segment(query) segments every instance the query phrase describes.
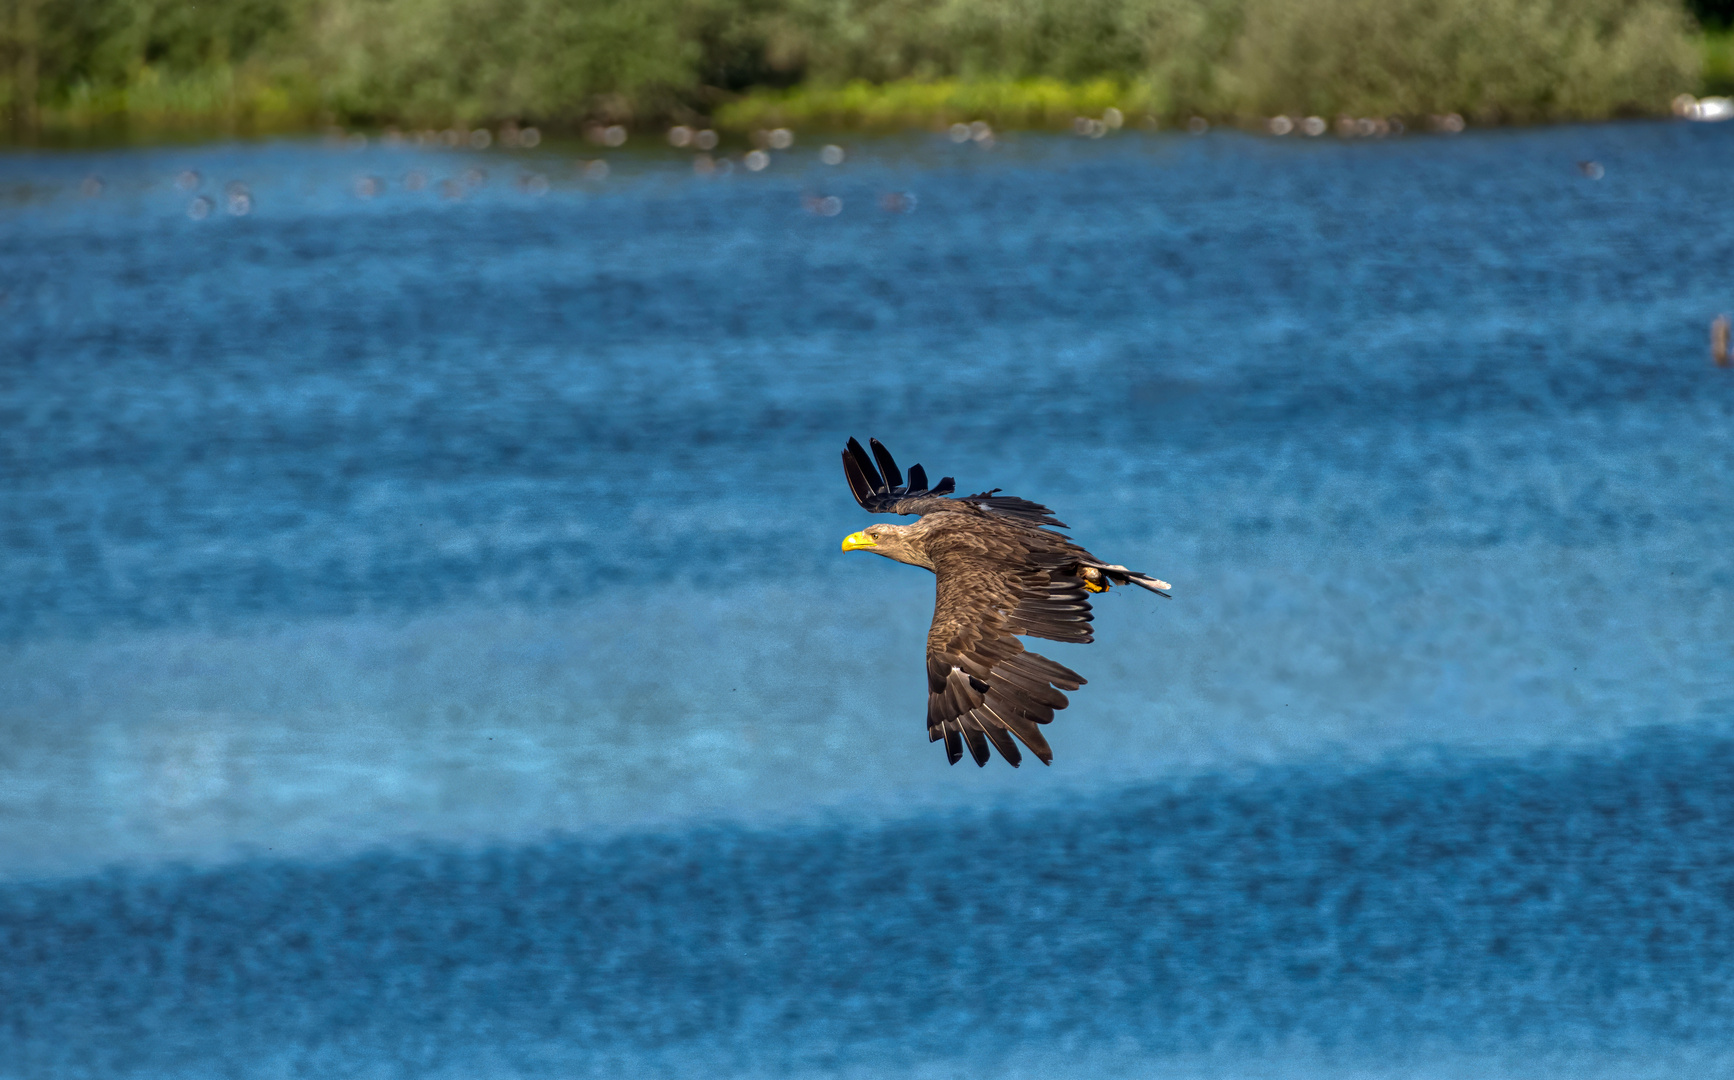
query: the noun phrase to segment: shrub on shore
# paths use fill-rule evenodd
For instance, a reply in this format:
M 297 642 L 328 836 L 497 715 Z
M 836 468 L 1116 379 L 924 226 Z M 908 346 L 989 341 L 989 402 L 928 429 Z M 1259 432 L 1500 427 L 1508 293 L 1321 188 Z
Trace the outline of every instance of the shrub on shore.
M 720 107 L 715 117 L 718 126 L 729 129 L 814 126 L 857 129 L 889 129 L 983 119 L 1006 128 L 1052 127 L 1068 124 L 1077 116 L 1098 116 L 1111 107 L 1146 115 L 1162 111 L 1165 105 L 1148 86 L 1130 86 L 1106 79 L 1071 84 L 1053 78 L 1020 80 L 925 81 L 901 80 L 878 84 L 857 81 L 838 87 L 797 87 L 784 91 L 757 91 Z
M 829 33 L 823 20 L 809 16 L 782 46 L 806 62 L 807 79 L 795 91 L 759 90 L 721 115 L 738 123 L 797 122 L 888 124 L 959 118 L 970 112 L 1005 123 L 1051 122 L 1099 112 L 1103 103 L 1173 119 L 1195 114 L 1227 118 L 1282 114 L 1418 116 L 1456 112 L 1484 122 L 1587 118 L 1663 112 L 1674 95 L 1697 86 L 1700 61 L 1688 13 L 1671 0 L 1100 0 L 1082 6 L 1045 0 L 1014 0 L 1015 18 L 993 19 L 984 5 L 958 3 L 923 6 L 900 0 L 852 0 L 850 22 L 872 27 L 872 35 Z M 1094 102 L 1110 82 L 1118 87 L 1114 101 Z M 1064 27 L 1033 37 L 1031 27 Z
M 1310 0 L 1305 4 L 1251 0 L 1244 26 L 1225 65 L 1236 112 L 1267 115 L 1282 112 L 1408 116 L 1454 112 L 1486 122 L 1592 118 L 1660 112 L 1672 96 L 1697 85 L 1698 62 L 1686 13 L 1672 4 L 1606 0 Z
M 1700 82 L 1701 94 L 1734 95 L 1734 31 L 1719 29 L 1699 37 L 1699 44 L 1702 64 Z
M 1170 118 L 1199 114 L 1226 119 L 1279 113 L 1393 115 L 1457 112 L 1482 121 L 1590 118 L 1665 111 L 1673 94 L 1701 88 L 1700 72 L 1734 80 L 1734 59 L 1725 37 L 1703 37 L 1676 0 L 202 0 L 11 0 L 0 16 L 0 100 L 18 128 L 125 123 L 149 129 L 200 125 L 276 129 L 328 122 L 427 126 L 518 119 L 553 126 L 708 117 L 739 128 L 767 123 L 890 126 L 979 117 L 1007 126 L 1053 124 L 1112 105 Z

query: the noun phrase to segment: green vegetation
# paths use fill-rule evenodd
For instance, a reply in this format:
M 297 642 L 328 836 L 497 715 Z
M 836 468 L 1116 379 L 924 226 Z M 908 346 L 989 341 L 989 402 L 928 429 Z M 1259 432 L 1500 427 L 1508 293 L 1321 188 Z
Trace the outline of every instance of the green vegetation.
M 426 127 L 514 120 L 552 127 L 706 119 L 739 129 L 770 123 L 893 126 L 982 118 L 1005 126 L 1052 125 L 1114 105 L 1135 116 L 1238 118 L 1284 113 L 1416 116 L 1454 111 L 1482 123 L 1661 113 L 1679 91 L 1734 87 L 1734 38 L 1725 30 L 1702 33 L 1678 0 L 196 0 L 0 0 L 0 104 L 16 131 L 120 127 L 147 134 L 176 130 L 285 130 L 327 123 Z M 1696 15 L 1714 27 L 1722 0 L 1701 0 Z
M 820 126 L 838 128 L 894 128 L 985 119 L 1004 127 L 1055 127 L 1081 116 L 1099 116 L 1112 107 L 1142 115 L 1164 112 L 1165 102 L 1147 85 L 1126 85 L 1106 78 L 1075 84 L 1049 78 L 1021 80 L 926 81 L 900 80 L 878 84 L 856 81 L 840 87 L 806 86 L 783 90 L 757 90 L 719 107 L 714 118 L 719 126 L 737 130 L 783 126 Z
M 1734 31 L 1724 28 L 1709 31 L 1700 37 L 1699 42 L 1701 53 L 1701 94 L 1734 95 Z

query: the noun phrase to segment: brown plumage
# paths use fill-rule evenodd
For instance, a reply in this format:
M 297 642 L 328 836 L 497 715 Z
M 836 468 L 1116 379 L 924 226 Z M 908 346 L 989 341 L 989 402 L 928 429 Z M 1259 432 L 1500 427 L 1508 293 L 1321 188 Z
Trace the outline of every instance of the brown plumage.
M 1092 642 L 1089 592 L 1104 592 L 1114 584 L 1134 584 L 1167 597 L 1168 583 L 1100 560 L 1056 530 L 1066 528 L 1047 507 L 992 491 L 953 498 L 954 482 L 948 476 L 930 487 L 921 466 L 911 467 L 907 484 L 889 452 L 876 440 L 870 440 L 871 455 L 852 437 L 843 455 L 846 477 L 859 504 L 870 512 L 920 516 L 913 525 L 874 525 L 845 539 L 843 550 L 865 550 L 936 573 L 936 607 L 927 643 L 929 741 L 944 740 L 949 761 L 955 765 L 966 746 L 979 767 L 988 761 L 990 744 L 1015 768 L 1022 759 L 1013 735 L 1046 764 L 1053 755 L 1039 728 L 1068 704 L 1064 691 L 1076 690 L 1086 681 L 1070 669 L 1025 649 L 1017 635 L 1080 643 Z

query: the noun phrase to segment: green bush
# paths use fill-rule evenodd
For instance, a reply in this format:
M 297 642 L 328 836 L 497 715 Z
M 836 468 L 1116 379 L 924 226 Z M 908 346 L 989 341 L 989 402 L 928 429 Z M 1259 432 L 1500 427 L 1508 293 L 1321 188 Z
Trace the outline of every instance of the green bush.
M 321 7 L 307 29 L 308 48 L 321 74 L 327 106 L 346 119 L 435 125 L 454 120 L 471 123 L 516 116 L 556 122 L 596 116 L 618 119 L 670 111 L 694 84 L 702 51 L 685 24 L 678 0 L 435 0 L 336 0 Z
M 839 87 L 801 86 L 782 91 L 758 91 L 722 106 L 715 115 L 718 126 L 739 130 L 780 126 L 814 126 L 880 129 L 930 125 L 984 119 L 1005 127 L 1048 127 L 1067 124 L 1080 115 L 1101 116 L 1110 106 L 1138 115 L 1161 113 L 1167 105 L 1149 86 L 1128 86 L 1109 79 L 1069 82 L 1048 78 L 1013 80 L 979 78 L 968 80 L 903 80 L 874 84 L 859 80 Z
M 1734 79 L 1725 38 L 1700 38 L 1679 0 L 197 0 L 0 0 L 0 98 L 20 127 L 122 120 L 137 125 L 285 126 L 316 121 L 426 126 L 514 119 L 552 125 L 710 116 L 747 125 L 775 115 L 806 123 L 897 124 L 974 113 L 1006 123 L 1053 123 L 1109 97 L 1131 111 L 1235 117 L 1278 113 L 1409 115 L 1454 111 L 1482 120 L 1535 120 L 1660 112 L 1675 93 L 1699 88 L 1699 72 Z
M 1705 34 L 1699 41 L 1702 61 L 1702 92 L 1706 94 L 1734 95 L 1734 32 L 1724 29 Z
M 1455 112 L 1484 121 L 1589 118 L 1662 111 L 1675 94 L 1696 87 L 1698 62 L 1683 9 L 1653 0 L 1310 0 L 1305 5 L 1273 0 L 1250 0 L 1243 27 L 1223 68 L 1233 111 L 1266 115 L 1277 113 L 1404 115 Z
M 286 70 L 266 70 L 259 60 L 276 49 L 289 56 L 296 49 L 300 0 L 201 0 L 196 4 L 167 0 L 7 0 L 0 13 L 0 91 L 15 124 L 28 125 L 40 109 L 89 123 L 127 116 L 205 124 L 259 110 L 274 114 L 290 109 L 288 91 L 295 81 Z

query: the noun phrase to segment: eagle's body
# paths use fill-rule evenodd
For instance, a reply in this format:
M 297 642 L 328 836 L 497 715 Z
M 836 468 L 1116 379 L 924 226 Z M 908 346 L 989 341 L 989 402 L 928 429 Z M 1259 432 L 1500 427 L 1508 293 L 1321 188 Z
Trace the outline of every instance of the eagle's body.
M 843 456 L 847 477 L 858 502 L 868 511 L 920 516 L 913 526 L 876 525 L 844 539 L 843 550 L 865 549 L 936 573 L 936 609 L 927 644 L 929 740 L 944 740 L 949 761 L 957 763 L 966 744 L 978 766 L 987 763 L 990 743 L 1014 767 L 1022 761 L 1012 734 L 1047 764 L 1053 755 L 1039 728 L 1068 703 L 1064 690 L 1075 690 L 1086 681 L 1066 667 L 1024 649 L 1017 634 L 1082 644 L 1092 641 L 1089 594 L 1130 582 L 1160 593 L 1168 584 L 1100 560 L 1056 530 L 1065 528 L 1046 507 L 993 491 L 953 498 L 950 477 L 929 488 L 921 466 L 912 467 L 907 485 L 890 454 L 874 439 L 871 456 L 852 438 Z

